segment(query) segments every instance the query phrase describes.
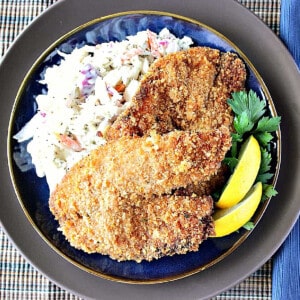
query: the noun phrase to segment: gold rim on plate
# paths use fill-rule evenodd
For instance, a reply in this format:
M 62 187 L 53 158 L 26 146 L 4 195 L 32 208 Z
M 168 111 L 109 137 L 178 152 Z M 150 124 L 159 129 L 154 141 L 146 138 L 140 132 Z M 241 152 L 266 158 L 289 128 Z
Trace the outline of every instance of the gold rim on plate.
M 141 280 L 131 279 L 105 274 L 85 266 L 71 258 L 65 254 L 48 240 L 33 220 L 24 204 L 14 177 L 11 138 L 16 109 L 27 86 L 33 74 L 49 54 L 66 39 L 86 28 L 92 25 L 118 17 L 136 14 L 143 15 L 148 15 L 165 16 L 194 24 L 209 31 L 223 40 L 234 49 L 239 56 L 244 60 L 259 82 L 262 92 L 265 97 L 272 116 L 278 116 L 270 94 L 262 78 L 254 66 L 247 57 L 236 45 L 223 35 L 214 29 L 194 19 L 171 13 L 161 11 L 141 10 L 135 11 L 127 11 L 109 15 L 92 20 L 79 26 L 62 36 L 48 47 L 35 62 L 25 76 L 21 84 L 17 93 L 11 114 L 8 128 L 7 147 L 7 151 L 9 170 L 15 192 L 19 202 L 29 222 L 46 243 L 57 253 L 69 262 L 81 269 L 89 273 L 99 277 L 117 282 L 136 284 L 151 284 L 168 282 L 184 278 L 200 272 L 214 265 L 222 260 L 238 248 L 245 240 L 251 234 L 252 230 L 246 232 L 223 254 L 202 266 L 181 274 L 158 279 Z M 281 136 L 280 129 L 276 130 L 277 146 L 277 158 L 275 172 L 273 178 L 272 185 L 275 187 L 279 173 L 281 158 Z M 255 226 L 263 215 L 269 203 L 270 198 L 264 202 L 256 212 L 253 219 Z

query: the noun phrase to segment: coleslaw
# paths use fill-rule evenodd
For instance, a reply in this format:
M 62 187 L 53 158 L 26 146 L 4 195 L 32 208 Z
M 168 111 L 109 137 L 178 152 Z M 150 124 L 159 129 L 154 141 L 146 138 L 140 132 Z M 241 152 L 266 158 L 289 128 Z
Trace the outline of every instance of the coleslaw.
M 64 175 L 75 163 L 94 149 L 106 143 L 103 134 L 121 112 L 129 106 L 132 98 L 139 86 L 140 79 L 148 70 L 150 65 L 158 58 L 177 51 L 188 49 L 193 43 L 190 37 L 176 38 L 166 27 L 157 34 L 149 30 L 141 31 L 133 36 L 128 36 L 125 41 L 104 43 L 93 46 L 86 45 L 81 48 L 76 48 L 69 54 L 58 52 L 62 59 L 59 65 L 54 65 L 47 68 L 42 83 L 47 85 L 48 90 L 46 94 L 41 94 L 36 97 L 37 109 L 36 113 L 32 118 L 14 137 L 19 143 L 27 142 L 27 151 L 31 156 L 32 162 L 35 167 L 37 176 L 41 177 L 45 176 L 51 192 L 61 180 Z M 21 165 L 20 158 L 16 157 L 17 164 Z

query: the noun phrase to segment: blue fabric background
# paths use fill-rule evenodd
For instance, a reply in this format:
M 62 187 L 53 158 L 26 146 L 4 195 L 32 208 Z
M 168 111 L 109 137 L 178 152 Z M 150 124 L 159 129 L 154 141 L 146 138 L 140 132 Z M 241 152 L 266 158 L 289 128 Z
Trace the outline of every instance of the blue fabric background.
M 272 300 L 293 300 L 300 299 L 300 258 L 299 260 L 300 252 L 300 221 L 299 218 L 293 229 L 284 243 L 274 257 L 272 280 Z M 280 37 L 287 47 L 294 58 L 299 70 L 300 68 L 300 0 L 281 0 L 281 7 L 280 32 Z

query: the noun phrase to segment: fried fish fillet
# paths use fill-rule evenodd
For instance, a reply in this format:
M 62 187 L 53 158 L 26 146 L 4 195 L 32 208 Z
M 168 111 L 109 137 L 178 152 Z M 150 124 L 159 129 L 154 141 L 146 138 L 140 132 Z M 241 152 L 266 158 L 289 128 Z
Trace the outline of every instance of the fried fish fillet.
M 161 134 L 176 130 L 187 130 L 214 129 L 225 125 L 232 129 L 233 116 L 230 108 L 226 101 L 230 97 L 231 93 L 243 89 L 246 77 L 246 71 L 244 63 L 235 53 L 225 53 L 206 47 L 195 47 L 190 49 L 170 54 L 163 57 L 154 62 L 142 80 L 138 91 L 132 101 L 132 105 L 119 116 L 105 134 L 107 139 L 116 139 L 124 135 L 135 136 L 147 135 L 152 129 Z
M 176 129 L 183 130 L 214 129 L 225 125 L 232 131 L 233 118 L 231 109 L 226 102 L 232 92 L 243 90 L 246 78 L 246 71 L 244 63 L 235 53 L 223 53 L 218 50 L 205 47 L 195 47 L 188 50 L 177 52 L 158 59 L 152 66 L 141 82 L 140 87 L 132 102 L 131 106 L 120 115 L 106 133 L 106 139 L 116 139 L 122 136 L 143 136 L 154 130 L 162 134 Z M 185 191 L 181 190 L 185 194 L 194 192 L 200 195 L 206 195 L 224 184 L 226 180 L 226 167 L 223 167 L 210 179 L 189 185 Z
M 73 167 L 49 198 L 50 209 L 59 223 L 63 233 L 73 246 L 89 253 L 96 252 L 106 254 L 119 261 L 127 260 L 148 261 L 165 255 L 182 254 L 188 251 L 197 251 L 202 241 L 214 233 L 212 215 L 213 201 L 209 194 L 224 181 L 224 168 L 220 164 L 231 145 L 232 113 L 226 101 L 232 92 L 243 89 L 246 76 L 244 64 L 235 54 L 225 53 L 205 47 L 198 47 L 172 54 L 157 60 L 143 79 L 131 106 L 121 114 L 107 132 L 106 137 L 110 142 L 96 150 Z
M 206 179 L 216 172 L 231 144 L 229 130 L 225 126 L 220 129 L 200 132 L 176 131 L 164 135 L 154 134 L 139 138 L 123 137 L 115 141 L 111 141 L 95 150 L 76 164 L 66 175 L 50 197 L 49 204 L 51 212 L 59 222 L 62 232 L 74 247 L 81 249 L 87 252 L 98 252 L 109 255 L 113 258 L 120 260 L 133 259 L 137 261 L 144 259 L 150 260 L 166 254 L 183 253 L 197 249 L 202 240 L 214 231 L 211 216 L 213 206 L 211 197 L 184 196 L 171 195 L 172 190 Z M 126 250 L 123 254 L 121 244 Z
M 166 255 L 184 254 L 188 251 L 197 251 L 202 241 L 214 234 L 212 215 L 213 201 L 209 196 L 200 197 L 170 196 L 164 196 L 144 198 L 134 194 L 125 198 L 118 195 L 101 195 L 93 189 L 91 191 L 85 190 L 86 195 L 74 197 L 70 195 L 59 201 L 52 198 L 51 209 L 60 223 L 60 227 L 72 246 L 88 253 L 100 253 L 118 261 L 133 260 L 139 262 L 143 260 L 151 261 Z
M 215 173 L 208 178 L 210 179 L 200 181 L 196 183 L 193 183 L 188 185 L 184 188 L 180 188 L 174 191 L 174 194 L 178 195 L 185 196 L 196 194 L 198 196 L 211 195 L 215 192 L 222 189 L 228 179 L 228 170 L 229 172 L 228 166 L 222 163 L 220 167 Z
M 146 196 L 168 194 L 175 188 L 183 187 L 196 182 L 207 179 L 219 169 L 220 165 L 231 145 L 230 131 L 225 127 L 220 128 L 222 129 L 199 132 L 175 131 L 165 135 L 161 135 L 154 133 L 151 136 L 139 138 L 123 137 L 115 141 L 112 141 L 98 148 L 85 157 L 68 172 L 63 182 L 56 190 L 61 190 L 69 185 L 73 188 L 78 185 L 79 193 L 83 190 L 79 187 L 87 188 L 92 187 L 98 189 L 101 194 L 108 192 L 117 192 L 124 197 L 129 194 L 136 194 Z M 72 194 L 77 192 L 75 189 Z

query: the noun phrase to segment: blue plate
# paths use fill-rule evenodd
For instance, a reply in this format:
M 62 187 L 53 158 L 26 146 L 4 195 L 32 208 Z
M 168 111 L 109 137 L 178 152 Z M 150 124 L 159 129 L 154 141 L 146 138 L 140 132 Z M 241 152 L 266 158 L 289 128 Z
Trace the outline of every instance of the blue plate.
M 210 28 L 196 21 L 176 15 L 154 12 L 142 12 L 131 12 L 108 16 L 83 25 L 64 36 L 48 48 L 36 62 L 26 76 L 19 90 L 11 117 L 9 133 L 9 157 L 12 180 L 20 203 L 26 215 L 33 226 L 47 242 L 53 248 L 61 255 L 72 263 L 86 271 L 111 280 L 133 283 L 153 283 L 174 280 L 196 273 L 216 263 L 234 251 L 248 236 L 249 232 L 243 229 L 238 232 L 223 238 L 212 238 L 205 241 L 201 244 L 199 251 L 186 254 L 163 258 L 150 262 L 137 263 L 132 261 L 118 262 L 100 254 L 87 254 L 70 246 L 61 233 L 57 231 L 58 225 L 48 207 L 49 190 L 45 178 L 37 178 L 34 167 L 22 173 L 13 160 L 13 152 L 18 151 L 23 151 L 30 161 L 30 156 L 26 151 L 26 143 L 19 144 L 12 138 L 36 112 L 36 106 L 35 97 L 39 94 L 44 93 L 46 89 L 39 81 L 47 68 L 59 63 L 61 58 L 57 50 L 67 53 L 71 52 L 74 48 L 86 45 L 93 45 L 104 42 L 124 40 L 128 35 L 133 35 L 140 31 L 148 29 L 158 33 L 162 29 L 166 27 L 178 37 L 188 36 L 192 38 L 195 46 L 206 46 L 218 49 L 222 51 L 231 51 L 237 53 L 246 63 L 248 75 L 245 88 L 254 90 L 260 97 L 267 100 L 269 104 L 268 115 L 277 115 L 274 106 L 268 91 L 256 70 L 242 52 L 226 38 Z M 276 180 L 280 158 L 278 149 L 274 144 L 273 154 L 276 158 L 273 167 L 274 175 L 273 184 Z M 259 208 L 253 220 L 256 225 L 268 204 L 266 200 Z

